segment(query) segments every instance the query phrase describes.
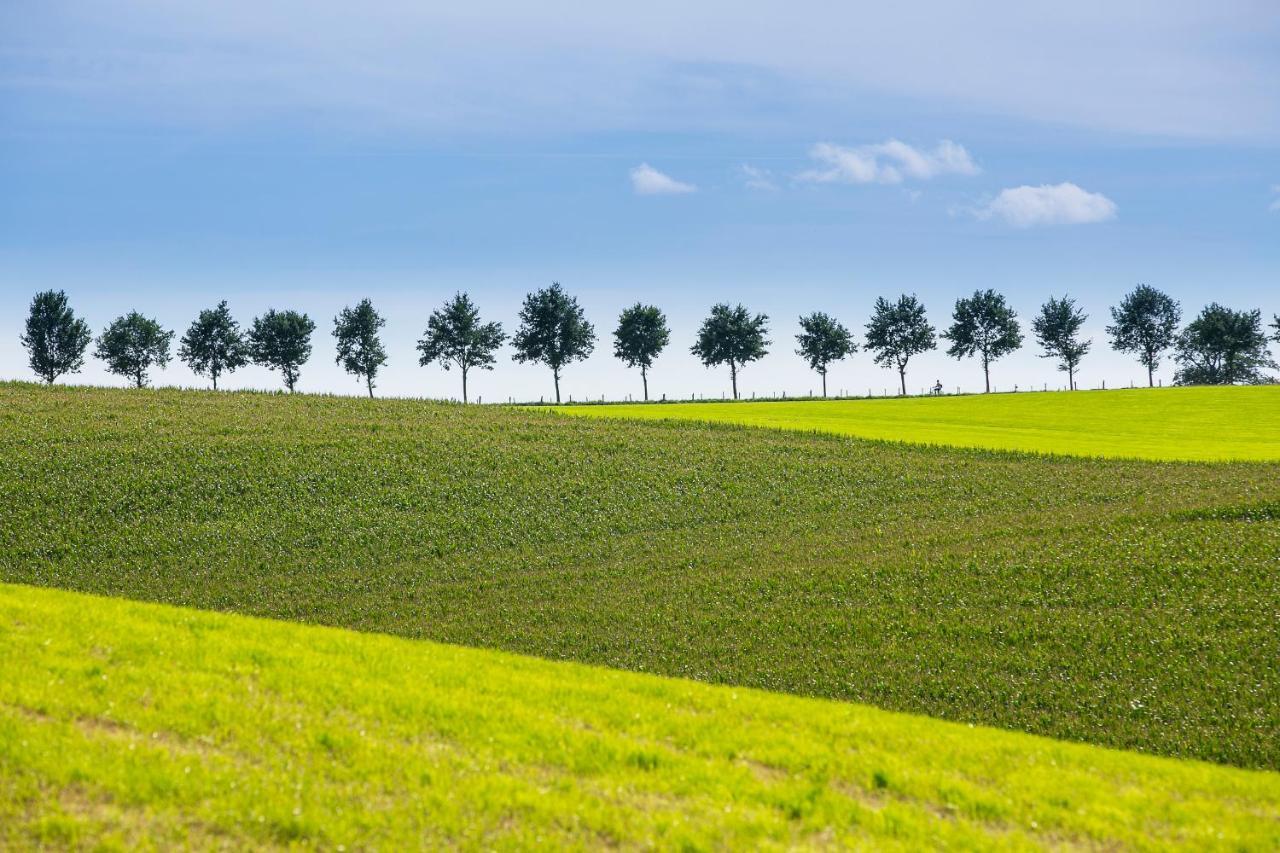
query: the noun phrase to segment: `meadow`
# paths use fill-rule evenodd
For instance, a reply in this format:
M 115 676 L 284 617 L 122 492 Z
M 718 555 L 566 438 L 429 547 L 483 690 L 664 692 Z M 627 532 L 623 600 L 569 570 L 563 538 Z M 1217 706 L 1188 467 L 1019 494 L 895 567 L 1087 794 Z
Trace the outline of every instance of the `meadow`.
M 0 580 L 357 629 L 833 699 L 1111 746 L 1261 768 L 1280 768 L 1276 600 L 1280 600 L 1280 463 L 1192 464 L 1067 458 L 869 442 L 842 437 L 695 423 L 645 423 L 565 417 L 535 410 L 301 396 L 40 387 L 9 383 L 0 391 Z
M 1280 844 L 1280 774 L 1152 757 L 830 702 L 389 637 L 0 584 L 0 847 L 106 849 L 238 848 L 407 849 L 444 846 L 483 849 L 642 847 L 701 849 L 859 846 L 1029 849 L 1045 847 L 1266 849 Z
M 828 433 L 872 439 L 1071 455 L 1164 460 L 1280 460 L 1280 386 L 1254 386 L 1119 390 L 840 400 L 709 402 L 564 406 L 556 409 L 564 414 L 635 419 L 695 420 Z

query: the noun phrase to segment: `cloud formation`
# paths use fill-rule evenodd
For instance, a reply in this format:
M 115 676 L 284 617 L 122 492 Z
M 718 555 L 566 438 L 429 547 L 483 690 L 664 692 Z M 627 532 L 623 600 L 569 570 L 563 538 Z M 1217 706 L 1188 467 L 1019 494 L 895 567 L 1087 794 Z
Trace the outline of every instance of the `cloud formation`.
M 1271 186 L 1272 191 L 1276 196 L 1269 206 L 1269 210 L 1275 212 L 1280 212 L 1280 184 Z
M 771 191 L 778 188 L 770 171 L 747 164 L 742 164 L 740 171 L 745 186 L 749 189 Z
M 647 163 L 642 163 L 630 171 L 630 178 L 635 193 L 641 195 L 659 195 L 686 194 L 696 192 L 697 188 L 695 185 L 679 181 L 654 168 Z
M 890 139 L 882 143 L 853 147 L 844 147 L 829 143 L 818 143 L 809 150 L 810 156 L 826 167 L 802 172 L 796 176 L 798 180 L 817 183 L 896 184 L 906 179 L 927 180 L 945 174 L 976 175 L 980 170 L 964 147 L 950 140 L 942 140 L 930 151 L 921 150 L 896 139 Z
M 1088 192 L 1070 181 L 1054 185 L 1024 186 L 1004 189 L 991 201 L 975 212 L 980 219 L 999 217 L 1014 227 L 1025 228 L 1038 226 L 1083 224 L 1101 222 L 1113 219 L 1117 212 L 1117 205 L 1103 194 Z

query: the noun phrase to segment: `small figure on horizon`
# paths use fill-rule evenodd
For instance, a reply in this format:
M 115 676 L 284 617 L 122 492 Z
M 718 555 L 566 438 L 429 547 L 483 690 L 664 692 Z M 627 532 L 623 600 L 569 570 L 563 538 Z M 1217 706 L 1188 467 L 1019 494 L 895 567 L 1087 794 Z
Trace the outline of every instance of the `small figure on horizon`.
M 941 395 L 943 391 L 943 386 L 940 380 L 936 380 L 935 384 L 932 389 L 932 393 L 935 395 Z

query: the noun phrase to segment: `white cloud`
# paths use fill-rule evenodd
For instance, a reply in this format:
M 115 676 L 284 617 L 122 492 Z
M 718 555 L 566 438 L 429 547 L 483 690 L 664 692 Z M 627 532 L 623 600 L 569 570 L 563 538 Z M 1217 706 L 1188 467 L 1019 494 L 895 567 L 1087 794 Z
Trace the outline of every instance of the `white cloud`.
M 1011 225 L 1021 228 L 1045 225 L 1061 225 L 1095 223 L 1113 219 L 1118 211 L 1115 203 L 1101 193 L 1090 193 L 1070 181 L 1054 185 L 1024 186 L 1004 189 L 990 202 L 976 211 L 978 218 L 1000 217 Z
M 808 170 L 797 175 L 798 180 L 823 183 L 868 183 L 897 184 L 908 178 L 926 180 L 945 174 L 973 175 L 980 171 L 964 147 L 949 140 L 941 140 L 932 151 L 921 150 L 895 139 L 890 139 L 883 143 L 853 147 L 844 147 L 829 143 L 820 143 L 813 146 L 809 153 L 812 158 L 824 164 L 827 168 Z
M 1277 197 L 1273 200 L 1269 206 L 1269 210 L 1275 212 L 1280 212 L 1280 184 L 1271 186 L 1272 192 L 1275 193 Z
M 634 191 L 641 195 L 660 195 L 693 193 L 697 190 L 696 186 L 679 181 L 659 171 L 645 162 L 630 171 L 630 177 Z
M 777 186 L 770 171 L 744 163 L 741 167 L 741 173 L 745 186 L 750 189 L 771 191 L 776 190 Z

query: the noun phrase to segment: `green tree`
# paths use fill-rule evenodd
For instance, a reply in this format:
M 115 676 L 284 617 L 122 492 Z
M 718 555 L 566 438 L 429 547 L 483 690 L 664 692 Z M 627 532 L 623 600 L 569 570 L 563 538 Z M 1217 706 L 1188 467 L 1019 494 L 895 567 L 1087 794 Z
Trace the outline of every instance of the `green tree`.
M 824 312 L 814 312 L 799 318 L 801 333 L 796 336 L 799 347 L 795 352 L 804 358 L 812 369 L 820 375 L 822 382 L 822 396 L 827 397 L 827 381 L 828 365 L 832 362 L 841 360 L 857 350 L 856 346 L 848 329 L 834 318 Z
M 149 370 L 153 367 L 163 368 L 170 360 L 169 347 L 175 332 L 164 330 L 157 321 L 135 311 L 117 318 L 106 328 L 98 339 L 95 356 L 106 362 L 109 372 L 133 379 L 137 388 L 145 387 Z
M 905 372 L 912 356 L 936 349 L 935 329 L 927 321 L 925 308 L 915 295 L 904 295 L 895 302 L 891 302 L 882 297 L 878 298 L 874 306 L 871 319 L 866 325 L 866 348 L 875 353 L 874 360 L 879 366 L 897 369 L 900 377 L 901 395 L 906 396 Z
M 196 375 L 211 377 L 213 389 L 217 390 L 219 376 L 224 373 L 231 373 L 249 362 L 249 348 L 238 323 L 230 314 L 227 301 L 223 300 L 215 308 L 202 310 L 180 341 L 179 356 Z
M 425 367 L 434 361 L 439 361 L 446 371 L 456 365 L 461 373 L 463 403 L 468 402 L 468 372 L 474 368 L 492 370 L 495 359 L 494 354 L 506 338 L 500 322 L 481 323 L 478 309 L 466 293 L 456 293 L 455 297 L 429 317 L 427 328 L 417 347 L 421 354 L 420 365 Z
M 513 360 L 523 363 L 536 362 L 545 364 L 552 369 L 555 388 L 556 403 L 560 403 L 560 373 L 565 366 L 575 361 L 584 360 L 593 352 L 596 338 L 593 325 L 587 321 L 576 299 L 564 292 L 559 283 L 554 283 L 550 286 L 527 295 L 519 315 L 522 323 L 511 341 L 515 350 Z
M 91 333 L 87 323 L 76 317 L 69 305 L 65 292 L 50 290 L 38 293 L 32 299 L 24 331 L 20 336 L 20 342 L 28 350 L 30 367 L 38 377 L 51 384 L 61 375 L 76 372 L 83 366 L 85 352 L 91 340 Z
M 379 330 L 385 326 L 385 321 L 374 308 L 368 298 L 361 300 L 354 308 L 346 307 L 335 317 L 333 335 L 336 341 L 336 363 L 341 365 L 347 372 L 363 380 L 372 400 L 375 379 L 379 370 L 387 362 L 387 355 L 379 336 Z
M 1236 311 L 1212 302 L 1180 334 L 1177 344 L 1176 359 L 1180 366 L 1175 375 L 1175 383 L 1182 385 L 1204 384 L 1208 385 L 1253 384 L 1269 381 L 1263 370 L 1267 368 L 1276 369 L 1278 365 L 1270 358 L 1260 310 Z
M 737 375 L 741 367 L 766 355 L 768 345 L 772 342 L 766 337 L 768 330 L 768 316 L 763 314 L 752 315 L 742 304 L 732 307 L 725 302 L 713 306 L 710 313 L 701 326 L 696 343 L 691 348 L 691 352 L 700 358 L 705 367 L 710 367 L 727 364 L 730 369 L 733 398 L 738 399 Z
M 1159 366 L 1162 354 L 1176 344 L 1178 336 L 1177 328 L 1181 320 L 1181 308 L 1176 300 L 1159 290 L 1141 283 L 1122 299 L 1119 305 L 1111 308 L 1112 325 L 1106 326 L 1115 351 L 1135 354 L 1148 371 L 1149 386 L 1154 386 L 1154 371 Z
M 991 289 L 975 291 L 971 297 L 958 299 L 955 304 L 952 326 L 941 336 L 952 342 L 947 354 L 957 359 L 976 356 L 980 358 L 984 374 L 985 392 L 990 393 L 990 363 L 1022 346 L 1023 338 L 1015 311 L 1008 306 L 1004 297 Z
M 300 374 L 300 367 L 309 360 L 312 352 L 310 338 L 315 328 L 314 322 L 305 314 L 291 310 L 279 311 L 270 308 L 265 314 L 254 319 L 248 334 L 250 357 L 254 363 L 281 372 L 287 389 L 292 393 Z
M 1275 331 L 1272 338 L 1278 343 L 1280 343 L 1280 315 L 1273 315 L 1273 322 L 1271 326 Z
M 644 400 L 648 402 L 647 371 L 669 342 L 669 330 L 665 314 L 658 307 L 637 303 L 620 313 L 618 325 L 614 332 L 615 341 L 614 355 L 629 367 L 640 367 L 644 394 Z
M 1080 362 L 1091 348 L 1091 342 L 1079 339 L 1079 331 L 1087 319 L 1087 315 L 1077 308 L 1074 300 L 1065 296 L 1060 300 L 1052 297 L 1042 306 L 1040 314 L 1033 320 L 1033 328 L 1037 339 L 1044 351 L 1042 358 L 1056 358 L 1059 362 L 1058 369 L 1069 374 L 1069 389 L 1076 390 L 1074 376 Z

